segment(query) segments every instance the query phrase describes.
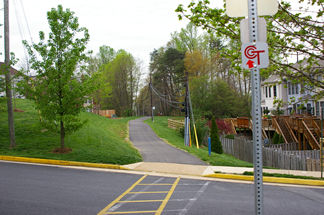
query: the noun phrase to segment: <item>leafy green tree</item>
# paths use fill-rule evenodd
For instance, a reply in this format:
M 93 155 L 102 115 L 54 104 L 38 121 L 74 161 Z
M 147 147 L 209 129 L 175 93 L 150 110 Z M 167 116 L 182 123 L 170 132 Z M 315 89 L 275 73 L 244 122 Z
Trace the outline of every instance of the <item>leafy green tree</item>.
M 47 18 L 50 29 L 47 41 L 46 42 L 44 31 L 39 33 L 40 39 L 40 43 L 29 45 L 25 40 L 24 43 L 30 56 L 31 67 L 37 74 L 35 78 L 29 81 L 30 93 L 30 98 L 36 101 L 36 107 L 40 112 L 45 126 L 60 133 L 60 143 L 62 152 L 65 146 L 64 141 L 66 135 L 75 131 L 81 127 L 85 122 L 81 121 L 79 115 L 82 109 L 85 101 L 93 89 L 92 81 L 86 73 L 82 73 L 82 68 L 78 66 L 87 59 L 86 45 L 89 40 L 88 29 L 79 26 L 78 19 L 73 12 L 68 9 L 64 10 L 60 4 L 57 9 L 53 8 L 47 14 Z
M 115 58 L 109 63 L 104 65 L 102 69 L 104 82 L 106 83 L 106 88 L 110 87 L 111 92 L 111 96 L 107 97 L 103 104 L 102 108 L 116 109 L 117 115 L 129 116 L 133 115 L 135 99 L 136 94 L 137 96 L 138 87 L 141 75 L 140 68 L 138 64 L 132 55 L 123 50 L 119 50 Z
M 158 100 L 154 101 L 154 105 L 158 107 L 156 111 L 162 112 L 165 116 L 171 114 L 174 109 L 175 103 L 171 104 L 166 101 L 177 101 L 180 99 L 182 91 L 184 90 L 183 84 L 184 82 L 184 57 L 185 55 L 183 51 L 180 51 L 174 48 L 166 48 L 168 49 L 162 48 L 152 51 L 151 56 L 150 69 L 152 76 L 152 80 L 153 86 L 163 95 L 159 95 L 164 98 L 160 100 L 158 95 L 153 96 Z
M 324 42 L 323 39 L 323 0 L 299 0 L 298 2 L 300 9 L 296 11 L 292 9 L 291 4 L 286 1 L 282 0 L 279 3 L 279 10 L 277 14 L 265 17 L 267 21 L 267 40 L 269 47 L 270 67 L 261 71 L 264 76 L 275 73 L 280 75 L 283 78 L 288 78 L 297 82 L 301 82 L 305 85 L 319 87 L 317 94 L 323 94 L 324 82 L 318 76 L 322 75 L 323 70 L 321 64 L 324 52 L 323 47 Z M 201 0 L 191 3 L 186 7 L 180 4 L 176 10 L 180 19 L 187 18 L 196 25 L 225 38 L 233 45 L 233 49 L 226 49 L 223 55 L 231 60 L 233 68 L 240 72 L 240 46 L 239 23 L 242 18 L 232 18 L 227 16 L 224 9 L 219 9 L 210 7 L 210 0 Z M 288 60 L 292 53 L 302 55 L 304 58 L 295 65 Z
M 212 121 L 210 133 L 211 141 L 211 151 L 216 152 L 214 153 L 222 154 L 223 152 L 223 150 L 221 142 L 219 138 L 218 129 L 216 122 L 214 117 L 212 117 L 211 121 Z

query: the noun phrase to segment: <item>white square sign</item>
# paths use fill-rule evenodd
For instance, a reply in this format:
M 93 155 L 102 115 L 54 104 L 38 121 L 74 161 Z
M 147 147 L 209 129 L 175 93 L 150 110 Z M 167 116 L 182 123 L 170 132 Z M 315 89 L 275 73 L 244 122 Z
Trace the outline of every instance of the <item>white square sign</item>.
M 247 17 L 248 15 L 248 0 L 226 0 L 226 14 L 231 17 Z M 257 10 L 258 16 L 260 16 L 273 15 L 277 13 L 278 9 L 278 1 L 276 0 L 257 0 Z
M 261 68 L 267 68 L 269 64 L 269 60 L 268 47 L 267 43 L 262 42 L 261 42 L 254 43 L 249 43 L 243 44 L 241 48 L 242 56 L 242 67 L 246 69 Z

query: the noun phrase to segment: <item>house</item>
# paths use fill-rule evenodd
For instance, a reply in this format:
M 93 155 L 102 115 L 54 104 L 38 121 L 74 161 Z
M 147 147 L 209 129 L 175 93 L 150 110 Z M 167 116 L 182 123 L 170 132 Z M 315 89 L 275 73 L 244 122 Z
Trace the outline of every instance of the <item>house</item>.
M 280 76 L 276 75 L 272 75 L 267 79 L 261 82 L 261 105 L 262 111 L 264 114 L 265 110 L 269 110 L 270 112 L 276 109 L 276 107 L 274 104 L 275 99 L 279 99 L 283 101 L 283 106 L 284 107 L 280 108 L 286 112 L 283 114 L 287 114 L 287 102 L 288 100 L 287 89 L 285 85 L 286 83 L 281 80 Z
M 10 68 L 10 72 L 12 80 L 12 94 L 13 98 L 25 98 L 25 96 L 20 94 L 16 89 L 19 82 L 22 81 L 22 77 L 18 76 L 18 72 L 15 68 L 11 67 Z M 5 63 L 1 62 L 0 63 L 0 69 L 1 67 L 0 74 L 0 80 L 3 81 L 5 80 L 5 75 L 2 69 L 5 65 Z M 6 97 L 5 87 L 1 88 L 0 89 L 0 97 Z
M 283 107 L 281 108 L 284 112 L 285 115 L 296 113 L 297 114 L 304 114 L 306 113 L 310 115 L 320 116 L 320 112 L 322 107 L 324 110 L 324 97 L 323 97 L 315 101 L 314 95 L 318 93 L 323 90 L 323 89 L 305 85 L 301 83 L 296 83 L 290 80 L 284 79 L 283 80 L 277 75 L 272 75 L 267 79 L 261 82 L 261 107 L 263 112 L 267 109 L 270 111 L 275 110 L 275 106 L 274 103 L 275 99 L 279 99 L 283 101 Z M 320 81 L 324 80 L 324 61 L 320 61 L 319 64 L 314 66 L 314 69 L 319 69 L 319 71 L 323 70 L 323 72 L 319 72 L 316 78 Z M 304 61 L 303 63 L 294 65 L 295 67 L 298 66 L 301 68 L 308 62 Z

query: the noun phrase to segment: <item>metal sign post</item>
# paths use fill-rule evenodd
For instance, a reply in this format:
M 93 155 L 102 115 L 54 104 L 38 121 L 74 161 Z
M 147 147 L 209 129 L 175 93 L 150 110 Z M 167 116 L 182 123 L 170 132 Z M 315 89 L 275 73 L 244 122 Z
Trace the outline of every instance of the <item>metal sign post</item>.
M 320 146 L 320 158 L 321 174 L 321 178 L 323 178 L 323 165 L 324 161 L 323 158 L 324 160 L 323 147 L 324 142 L 323 131 L 323 125 L 324 115 L 323 117 L 324 113 L 324 109 L 322 105 L 321 107 L 321 131 Z
M 252 85 L 252 105 L 253 135 L 253 139 L 254 161 L 254 174 L 255 196 L 255 214 L 259 215 L 263 215 L 263 177 L 262 148 L 262 119 L 261 110 L 260 77 L 260 73 L 258 65 L 253 65 L 255 66 L 251 69 Z M 249 29 L 249 33 L 250 43 L 256 44 L 258 40 L 258 28 L 257 5 L 257 0 L 248 0 L 248 11 Z
M 266 29 L 264 20 L 258 18 L 258 15 L 274 15 L 278 10 L 278 0 L 226 0 L 226 14 L 231 17 L 244 17 L 248 16 L 248 20 L 243 20 L 241 23 L 241 28 L 246 28 L 248 23 L 249 40 L 247 42 L 247 37 L 244 29 L 241 29 L 242 52 L 242 67 L 251 70 L 252 88 L 252 108 L 253 130 L 254 158 L 254 173 L 255 195 L 255 214 L 259 215 L 263 214 L 263 178 L 262 171 L 263 167 L 262 158 L 262 126 L 261 103 L 260 76 L 259 68 L 265 68 L 269 65 L 268 52 L 268 47 L 266 43 Z M 258 27 L 258 21 L 260 21 L 260 25 Z

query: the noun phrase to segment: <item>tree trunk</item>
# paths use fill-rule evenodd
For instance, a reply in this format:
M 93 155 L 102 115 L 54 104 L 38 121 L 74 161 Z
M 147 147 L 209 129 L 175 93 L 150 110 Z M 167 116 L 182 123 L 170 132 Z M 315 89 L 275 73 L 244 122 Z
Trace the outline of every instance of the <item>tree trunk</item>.
M 63 152 L 64 146 L 65 131 L 63 120 L 61 120 L 60 123 L 60 139 L 62 152 Z
M 7 101 L 8 121 L 9 132 L 10 144 L 10 148 L 14 148 L 16 146 L 15 139 L 14 118 L 12 103 L 11 78 L 10 70 L 9 41 L 9 5 L 8 0 L 4 0 L 4 24 L 5 30 L 4 28 L 5 38 L 5 58 L 6 70 L 5 74 L 6 92 Z

